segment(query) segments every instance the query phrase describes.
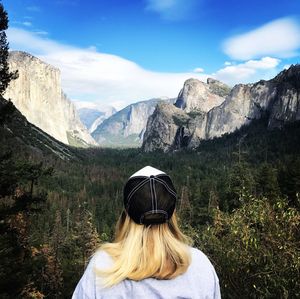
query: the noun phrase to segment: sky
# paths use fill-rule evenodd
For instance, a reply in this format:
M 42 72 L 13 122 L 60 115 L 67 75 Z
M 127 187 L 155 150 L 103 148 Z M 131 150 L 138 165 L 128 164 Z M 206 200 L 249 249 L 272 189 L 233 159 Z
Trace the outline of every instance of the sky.
M 192 77 L 204 81 L 209 77 L 213 77 L 232 86 L 239 83 L 250 83 L 274 77 L 277 73 L 293 64 L 300 62 L 300 0 L 281 1 L 275 0 L 104 0 L 2 0 L 10 21 L 7 33 L 11 50 L 24 50 L 61 70 L 62 87 L 70 99 L 76 103 L 78 107 L 87 107 L 111 105 L 120 109 L 131 103 L 157 97 L 176 97 L 182 87 L 185 80 Z

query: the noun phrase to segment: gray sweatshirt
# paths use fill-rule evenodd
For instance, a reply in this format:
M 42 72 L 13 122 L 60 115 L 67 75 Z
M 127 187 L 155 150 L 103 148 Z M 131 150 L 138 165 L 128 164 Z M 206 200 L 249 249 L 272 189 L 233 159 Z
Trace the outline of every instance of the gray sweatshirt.
M 109 288 L 105 288 L 101 287 L 101 278 L 95 275 L 94 270 L 95 267 L 103 269 L 108 268 L 113 264 L 112 258 L 105 251 L 100 251 L 95 254 L 90 261 L 86 269 L 73 294 L 72 299 L 145 299 L 219 299 L 221 298 L 218 278 L 214 268 L 205 254 L 199 250 L 194 248 L 190 248 L 191 252 L 192 260 L 188 270 L 183 274 L 171 280 L 158 280 L 153 278 L 149 278 L 139 281 L 134 281 L 127 279 Z

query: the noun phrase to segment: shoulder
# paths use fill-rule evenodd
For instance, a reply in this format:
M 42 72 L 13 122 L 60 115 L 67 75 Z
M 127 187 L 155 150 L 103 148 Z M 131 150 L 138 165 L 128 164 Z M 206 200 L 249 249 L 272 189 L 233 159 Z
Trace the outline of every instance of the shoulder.
M 200 250 L 195 248 L 191 248 L 191 252 L 192 260 L 190 266 L 188 270 L 191 274 L 193 278 L 196 282 L 197 286 L 202 286 L 202 290 L 208 291 L 208 294 L 213 294 L 213 296 L 208 296 L 208 298 L 217 298 L 217 299 L 221 298 L 219 284 L 219 280 L 213 265 L 207 256 Z
M 105 269 L 111 267 L 113 264 L 113 260 L 109 254 L 105 251 L 100 249 L 95 252 L 90 261 L 90 265 L 92 268 L 96 268 Z
M 205 254 L 200 250 L 196 248 L 191 248 L 193 247 L 190 248 L 192 260 L 190 266 L 192 270 L 197 271 L 201 270 L 202 273 L 210 274 L 217 279 L 218 279 L 213 265 L 207 255 Z
M 192 247 L 190 247 L 191 257 L 192 255 L 192 260 L 195 260 L 203 262 L 205 264 L 212 265 L 209 259 L 206 254 L 205 254 L 200 250 L 196 248 Z
M 95 298 L 98 291 L 98 286 L 102 283 L 99 279 L 96 274 L 96 270 L 98 269 L 102 270 L 110 267 L 113 263 L 112 259 L 109 254 L 102 250 L 97 250 L 91 258 L 79 282 L 76 287 L 75 291 L 74 291 L 72 299 Z M 99 296 L 96 298 L 100 298 Z

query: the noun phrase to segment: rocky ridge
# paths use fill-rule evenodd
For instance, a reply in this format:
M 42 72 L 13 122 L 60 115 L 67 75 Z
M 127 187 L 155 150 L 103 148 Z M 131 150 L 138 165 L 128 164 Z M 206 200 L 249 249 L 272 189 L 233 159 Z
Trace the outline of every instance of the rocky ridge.
M 205 99 L 200 98 L 200 109 L 187 109 L 187 107 L 195 107 L 194 100 L 196 96 L 193 88 L 189 91 L 185 97 L 188 102 L 184 105 L 158 105 L 153 114 L 148 121 L 142 147 L 144 151 L 160 150 L 165 151 L 176 150 L 182 148 L 194 148 L 198 146 L 203 139 L 208 139 L 222 136 L 223 134 L 232 132 L 244 125 L 248 124 L 254 119 L 258 119 L 268 114 L 268 128 L 282 127 L 285 123 L 295 121 L 300 119 L 300 65 L 295 65 L 283 71 L 271 80 L 267 81 L 262 80 L 254 84 L 241 84 L 234 86 L 222 103 L 209 109 Z M 192 105 L 188 103 L 190 93 L 192 96 Z M 183 103 L 180 92 L 178 99 Z M 211 94 L 207 99 L 210 105 Z M 200 110 L 204 105 L 205 109 Z M 190 80 L 185 83 L 189 84 Z
M 83 146 L 96 145 L 96 143 L 80 120 L 74 105 L 67 97 L 61 89 L 60 71 L 56 68 L 27 53 L 19 51 L 12 51 L 9 56 L 9 65 L 11 70 L 18 70 L 19 75 L 18 79 L 12 81 L 4 95 L 5 98 L 10 98 L 14 104 L 29 121 L 47 133 L 63 143 L 78 146 Z
M 0 96 L 0 134 L 1 150 L 7 149 L 9 152 L 13 152 L 18 156 L 27 154 L 31 156 L 33 155 L 42 159 L 46 156 L 52 156 L 64 160 L 78 160 L 78 156 L 74 148 L 68 146 L 61 142 L 60 142 L 34 125 L 29 122 L 28 121 L 15 106 L 12 102 L 7 100 Z
M 167 102 L 174 102 L 174 99 L 167 99 L 157 98 L 139 102 L 132 104 L 117 112 L 110 117 L 104 120 L 97 128 L 92 134 L 95 140 L 101 145 L 111 147 L 137 147 L 141 145 L 147 122 L 148 118 L 154 111 L 155 107 L 158 103 Z
M 105 107 L 105 110 L 104 108 L 100 109 L 92 108 L 81 108 L 77 110 L 81 121 L 86 127 L 90 133 L 93 133 L 97 128 L 103 121 L 111 116 L 118 111 L 113 107 Z
M 186 80 L 182 89 L 179 94 L 177 99 L 175 103 L 175 106 L 182 109 L 186 112 L 196 111 L 207 112 L 214 107 L 220 105 L 224 101 L 224 97 L 217 93 L 217 86 L 221 86 L 222 83 L 216 80 L 210 79 L 207 80 L 207 83 L 205 83 L 196 79 L 190 79 Z M 228 93 L 230 89 L 228 87 Z M 224 84 L 222 85 L 226 88 Z M 226 92 L 223 94 L 226 95 Z

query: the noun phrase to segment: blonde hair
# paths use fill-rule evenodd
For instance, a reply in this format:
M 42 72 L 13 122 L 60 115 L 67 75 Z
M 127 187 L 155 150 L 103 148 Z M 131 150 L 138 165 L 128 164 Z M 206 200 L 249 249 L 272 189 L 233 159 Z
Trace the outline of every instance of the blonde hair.
M 188 245 L 190 241 L 180 230 L 178 226 L 175 214 L 167 223 L 146 226 L 137 224 L 124 211 L 121 215 L 117 224 L 116 231 L 116 236 L 113 243 L 107 243 L 102 245 L 99 250 L 104 250 L 111 256 L 114 261 L 113 266 L 109 269 L 95 269 L 96 275 L 103 277 L 103 283 L 105 287 L 110 287 L 126 279 L 129 279 L 137 281 L 151 277 L 158 279 L 172 279 L 185 272 L 189 265 L 191 260 Z

